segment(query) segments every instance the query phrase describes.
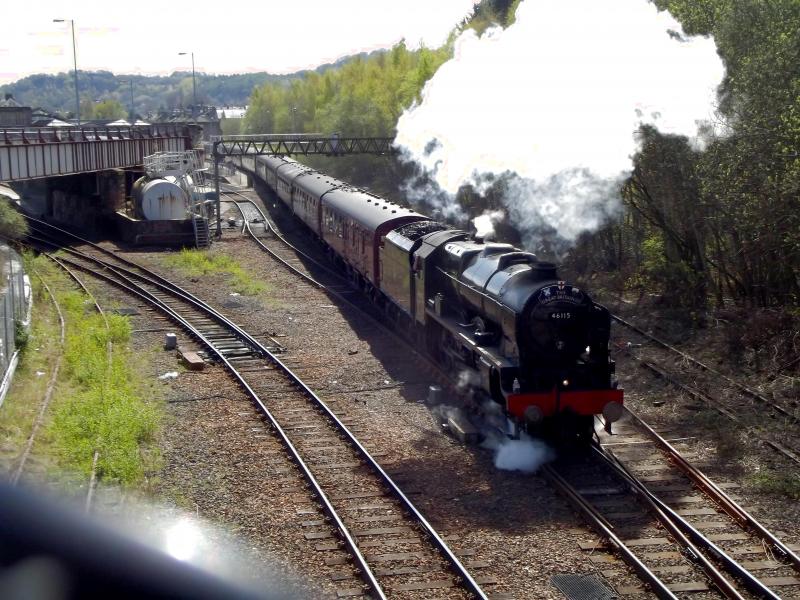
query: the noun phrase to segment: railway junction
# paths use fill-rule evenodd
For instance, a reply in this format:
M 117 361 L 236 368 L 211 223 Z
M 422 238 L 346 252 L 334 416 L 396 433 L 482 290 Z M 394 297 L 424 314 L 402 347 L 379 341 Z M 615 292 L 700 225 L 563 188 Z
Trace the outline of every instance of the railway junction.
M 52 227 L 58 208 L 30 220 L 32 233 L 27 243 L 56 260 L 77 291 L 83 285 L 101 309 L 130 315 L 133 351 L 147 357 L 143 367 L 165 401 L 167 425 L 161 433 L 162 462 L 148 493 L 238 532 L 255 564 L 268 565 L 273 576 L 301 597 L 486 598 L 638 597 L 697 598 L 800 598 L 797 555 L 800 536 L 796 503 L 768 502 L 739 481 L 700 419 L 686 427 L 685 410 L 743 419 L 758 394 L 745 386 L 745 399 L 733 405 L 728 390 L 716 405 L 711 384 L 692 390 L 683 373 L 670 372 L 661 353 L 677 349 L 620 317 L 612 341 L 622 382 L 647 425 L 631 414 L 609 435 L 599 432 L 599 446 L 591 458 L 562 456 L 534 474 L 495 467 L 501 450 L 467 445 L 448 433 L 459 394 L 457 383 L 385 324 L 383 316 L 334 269 L 326 256 L 252 174 L 237 174 L 227 184 L 216 177 L 213 200 L 219 240 L 204 252 L 234 257 L 259 287 L 236 292 L 229 276 L 174 270 L 166 259 L 175 254 L 103 241 L 99 247 L 69 233 L 93 221 L 85 215 L 63 227 Z M 378 152 L 384 147 L 328 139 L 241 139 L 216 143 L 211 155 L 272 153 L 288 149 L 336 153 L 343 149 Z M 789 466 L 800 450 L 768 426 L 746 445 L 729 439 L 730 451 L 759 453 L 759 459 Z M 122 513 L 136 495 L 93 479 L 73 492 L 97 513 Z M 44 472 L 32 442 L 33 458 L 24 460 L 15 452 L 3 458 L 10 470 L 34 480 Z M 59 183 L 27 184 L 42 198 L 58 198 Z M 105 178 L 87 167 L 75 192 Z M 774 420 L 791 424 L 797 411 L 777 405 Z M 162 350 L 167 333 L 177 335 L 178 353 Z M 112 144 L 109 132 L 85 143 Z M 125 186 L 127 175 L 115 175 L 109 186 Z M 658 373 L 661 383 L 654 383 L 646 372 Z M 441 396 L 431 393 L 431 385 L 445 389 Z M 116 140 L 134 147 L 132 136 Z M 87 215 L 101 211 L 87 204 Z M 183 143 L 177 134 L 168 143 Z

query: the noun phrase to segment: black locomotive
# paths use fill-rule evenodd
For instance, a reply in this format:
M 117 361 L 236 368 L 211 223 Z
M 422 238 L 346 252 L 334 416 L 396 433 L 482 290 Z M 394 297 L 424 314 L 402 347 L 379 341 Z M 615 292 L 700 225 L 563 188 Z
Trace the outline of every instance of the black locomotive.
M 591 437 L 594 416 L 602 413 L 607 425 L 621 418 L 623 394 L 614 381 L 614 364 L 608 353 L 610 314 L 582 290 L 559 279 L 555 266 L 508 244 L 485 243 L 410 210 L 283 157 L 244 157 L 239 164 L 267 184 L 279 198 L 327 247 L 356 283 L 383 305 L 389 315 L 421 342 L 451 371 L 466 370 L 473 385 L 504 407 L 507 415 L 523 428 L 568 431 L 582 437 Z

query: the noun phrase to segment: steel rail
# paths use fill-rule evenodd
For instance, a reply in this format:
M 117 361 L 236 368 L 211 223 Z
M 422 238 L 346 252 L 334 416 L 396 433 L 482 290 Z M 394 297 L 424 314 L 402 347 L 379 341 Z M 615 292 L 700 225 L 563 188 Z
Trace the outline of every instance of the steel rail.
M 640 328 L 616 315 L 611 314 L 611 318 L 628 328 L 671 352 L 676 354 L 702 370 L 721 378 L 749 397 L 770 406 L 779 413 L 793 422 L 800 424 L 800 418 L 766 397 L 759 393 L 729 377 L 667 343 L 646 332 Z
M 286 246 L 307 259 L 313 264 L 326 271 L 348 284 L 351 282 L 348 279 L 329 267 L 323 264 L 288 241 L 277 229 L 272 221 L 252 199 L 248 198 L 238 190 L 226 190 L 230 193 L 234 193 L 245 199 L 245 201 L 251 203 L 261 216 L 273 235 L 281 241 Z M 244 167 L 239 168 L 250 174 L 268 187 L 270 186 L 255 173 Z M 231 183 L 226 185 L 233 187 Z
M 721 573 L 711 563 L 707 557 L 698 550 L 698 546 L 706 549 L 713 558 L 722 564 L 727 572 L 744 582 L 748 590 L 762 598 L 773 600 L 781 600 L 780 596 L 776 594 L 715 544 L 674 511 L 654 494 L 614 456 L 610 455 L 601 448 L 594 446 L 595 451 L 615 472 L 619 476 L 630 485 L 651 509 L 665 528 L 684 546 L 695 561 L 699 563 L 709 577 L 727 598 L 744 598 Z
M 271 257 L 279 262 L 285 267 L 311 284 L 320 289 L 328 289 L 325 285 L 319 282 L 309 275 L 301 271 L 267 247 L 255 234 L 252 230 L 243 210 L 238 201 L 230 200 L 239 210 L 242 216 L 244 222 L 243 227 L 243 234 L 245 230 L 255 242 L 256 241 L 263 250 L 268 253 Z M 269 223 L 265 220 L 265 224 L 269 227 L 270 231 L 274 231 Z
M 344 283 L 349 285 L 350 281 L 348 279 L 317 260 L 292 244 L 277 230 L 275 226 L 267 216 L 254 201 L 238 191 L 228 190 L 227 193 L 232 193 L 240 196 L 254 207 L 264 220 L 265 225 L 272 234 L 287 247 L 308 260 L 314 265 L 336 277 Z M 238 201 L 234 200 L 229 201 L 234 203 L 240 211 L 246 224 L 247 229 L 252 237 L 260 244 L 265 251 L 287 266 L 291 270 L 319 287 L 324 288 L 326 287 L 307 275 L 300 272 L 291 265 L 287 263 L 264 245 L 251 230 Z
M 284 430 L 260 397 L 222 352 L 193 325 L 165 302 L 112 267 L 96 259 L 94 262 L 120 279 L 120 281 L 104 273 L 93 271 L 77 262 L 62 259 L 65 263 L 88 273 L 122 289 L 161 310 L 195 337 L 215 355 L 241 385 L 270 423 L 287 449 L 316 496 L 322 504 L 326 513 L 333 521 L 340 536 L 347 546 L 368 585 L 377 598 L 385 600 L 386 595 L 356 544 L 354 537 L 344 524 L 317 480 Z M 82 259 L 92 261 L 92 257 L 86 255 Z
M 666 381 L 691 397 L 706 404 L 735 423 L 745 427 L 749 427 L 719 400 L 702 391 L 682 383 L 658 366 L 640 358 L 635 358 L 641 367 L 645 368 L 657 377 Z M 753 436 L 789 460 L 800 465 L 800 457 L 787 447 L 757 432 L 753 432 Z
M 109 330 L 109 324 L 105 312 L 99 304 L 96 298 L 88 289 L 82 280 L 65 264 L 57 257 L 46 253 L 45 256 L 65 271 L 70 278 L 74 281 L 89 298 L 94 305 L 97 312 L 102 316 L 106 329 Z
M 689 539 L 678 523 L 683 520 L 662 503 L 634 476 L 628 472 L 623 465 L 610 456 L 600 447 L 593 445 L 593 449 L 601 459 L 605 461 L 613 471 L 625 481 L 633 492 L 644 501 L 650 511 L 684 551 L 686 555 L 699 565 L 709 579 L 726 598 L 738 600 L 744 600 L 743 596 L 735 588 L 696 546 L 694 542 Z
M 57 313 L 60 325 L 60 341 L 61 351 L 58 355 L 54 364 L 52 373 L 47 385 L 45 395 L 36 418 L 33 424 L 31 432 L 27 440 L 18 466 L 10 480 L 12 485 L 17 485 L 32 448 L 35 437 L 42 422 L 46 411 L 51 401 L 60 369 L 66 337 L 66 327 L 64 317 L 58 302 L 54 294 L 43 278 L 39 274 L 34 271 L 49 295 Z
M 320 289 L 356 310 L 364 317 L 368 319 L 377 327 L 394 339 L 406 344 L 408 350 L 414 357 L 423 362 L 430 368 L 435 370 L 442 382 L 451 380 L 449 376 L 429 360 L 425 360 L 411 342 L 396 331 L 371 314 L 340 292 L 329 286 L 323 285 Z M 239 192 L 235 192 L 242 196 L 255 207 L 269 225 L 272 232 L 280 241 L 290 249 L 305 257 L 316 266 L 332 276 L 336 277 L 346 285 L 351 286 L 352 282 L 340 274 L 332 266 L 327 266 L 305 253 L 283 237 L 256 203 Z M 271 256 L 276 256 L 259 238 L 251 233 L 251 237 Z M 308 276 L 300 271 L 299 276 L 304 279 L 314 283 Z M 286 263 L 279 257 L 275 257 L 282 264 Z
M 691 387 L 677 380 L 658 366 L 645 360 L 638 358 L 634 359 L 639 361 L 640 366 L 647 369 L 659 378 L 663 379 L 691 397 L 695 399 L 703 402 L 721 414 L 744 428 L 748 427 L 744 422 L 718 400 L 702 391 Z M 800 465 L 800 457 L 783 445 L 759 433 L 754 432 L 754 437 L 794 463 Z
M 486 595 L 454 553 L 416 507 L 346 426 L 317 394 L 312 391 L 283 361 L 257 340 L 246 333 L 210 306 L 164 278 L 126 259 L 117 256 L 104 248 L 80 238 L 69 232 L 47 224 L 67 235 L 98 249 L 124 264 L 128 264 L 148 274 L 147 278 L 128 269 L 121 269 L 97 258 L 86 255 L 87 258 L 113 270 L 118 270 L 129 273 L 134 277 L 145 280 L 178 297 L 219 319 L 242 334 L 262 356 L 269 359 L 285 373 L 325 414 L 347 438 L 387 487 L 419 523 L 433 543 L 448 561 L 461 579 L 464 587 L 481 600 L 486 600 Z M 241 383 L 247 390 L 251 389 L 240 376 Z M 64 248 L 67 252 L 78 253 L 74 249 Z M 219 352 L 214 349 L 214 355 L 221 356 Z M 211 343 L 203 338 L 204 345 Z M 222 356 L 223 362 L 227 365 L 228 361 Z
M 624 560 L 645 583 L 649 585 L 656 596 L 662 599 L 677 600 L 677 596 L 654 574 L 614 532 L 613 528 L 603 516 L 570 484 L 549 465 L 544 465 L 540 471 L 554 487 L 563 493 L 571 503 L 587 517 L 592 525 L 605 537 L 611 541 Z
M 640 427 L 668 454 L 672 462 L 680 469 L 694 482 L 696 486 L 713 499 L 729 516 L 748 529 L 765 542 L 778 554 L 791 563 L 795 570 L 800 571 L 800 558 L 787 545 L 782 542 L 736 502 L 701 471 L 692 465 L 665 439 L 654 430 L 627 406 L 626 410 Z
M 218 323 L 233 331 L 236 337 L 251 349 L 252 353 L 265 357 L 264 351 L 269 352 L 267 348 L 229 319 L 208 304 L 203 302 L 166 279 L 136 264 L 116 256 L 102 248 L 86 242 L 111 255 L 114 259 L 147 273 L 147 276 L 135 272 L 135 270 L 117 266 L 115 268 L 143 281 L 162 288 L 198 309 L 207 312 Z M 85 255 L 71 248 L 65 247 L 58 243 L 45 239 L 29 235 L 28 238 L 60 249 L 67 253 L 73 254 L 80 257 Z M 92 260 L 100 260 L 93 256 Z
M 95 296 L 91 293 L 86 285 L 77 275 L 77 274 L 58 258 L 49 254 L 44 255 L 52 261 L 68 275 L 90 299 L 93 303 L 97 312 L 102 318 L 105 326 L 106 332 L 110 332 L 110 325 L 105 312 L 100 305 Z M 93 456 L 90 478 L 84 507 L 84 511 L 88 514 L 91 509 L 97 483 L 97 464 L 99 456 L 99 451 L 95 449 Z M 111 370 L 113 351 L 113 345 L 109 337 L 107 341 L 107 369 Z
M 133 262 L 118 256 L 105 248 L 60 228 L 38 220 L 27 217 L 29 221 L 39 224 L 43 224 L 55 230 L 64 235 L 89 246 L 131 268 L 115 267 L 120 270 L 124 270 L 132 276 L 161 287 L 181 297 L 181 299 L 201 310 L 208 312 L 217 321 L 233 330 L 240 339 L 250 345 L 256 353 L 266 356 L 263 352 L 268 352 L 260 342 L 218 311 L 165 278 Z M 61 244 L 29 235 L 27 239 L 33 239 L 58 248 L 68 253 L 79 255 L 82 254 L 71 248 L 65 247 Z M 137 273 L 132 269 L 137 269 L 146 274 Z

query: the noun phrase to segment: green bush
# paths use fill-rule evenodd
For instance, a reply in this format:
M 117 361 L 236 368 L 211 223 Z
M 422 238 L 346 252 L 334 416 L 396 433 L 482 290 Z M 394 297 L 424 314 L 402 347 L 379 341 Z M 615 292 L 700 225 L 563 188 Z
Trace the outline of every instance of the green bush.
M 4 196 L 0 196 L 0 236 L 10 239 L 20 239 L 26 236 L 29 232 L 28 224 L 23 216 Z
M 86 310 L 85 295 L 71 289 L 63 274 L 42 256 L 32 261 L 32 266 L 46 278 L 60 305 L 67 327 L 57 394 L 52 409 L 52 417 L 46 428 L 46 438 L 52 443 L 62 466 L 88 475 L 91 471 L 94 453 L 98 452 L 97 474 L 109 481 L 130 484 L 142 479 L 157 455 L 153 448 L 161 416 L 161 406 L 149 398 L 132 352 L 128 347 L 131 331 L 129 318 L 119 315 L 107 315 L 108 325 L 101 315 Z M 109 357 L 108 343 L 113 343 L 113 351 Z

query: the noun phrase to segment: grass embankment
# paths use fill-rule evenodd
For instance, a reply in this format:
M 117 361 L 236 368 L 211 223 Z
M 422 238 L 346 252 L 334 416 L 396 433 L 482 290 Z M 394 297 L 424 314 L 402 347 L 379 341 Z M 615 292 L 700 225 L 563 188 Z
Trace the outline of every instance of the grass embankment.
M 128 484 L 139 483 L 158 463 L 158 452 L 154 445 L 155 436 L 161 416 L 161 409 L 152 392 L 140 374 L 142 370 L 128 345 L 131 331 L 128 318 L 107 313 L 108 327 L 83 293 L 77 291 L 65 275 L 46 258 L 26 259 L 28 273 L 36 271 L 47 281 L 61 308 L 66 324 L 66 333 L 62 364 L 53 400 L 34 448 L 34 455 L 45 459 L 64 472 L 87 476 L 91 471 L 94 453 L 98 452 L 97 474 L 106 481 Z M 30 430 L 27 414 L 38 409 L 56 356 L 60 350 L 58 320 L 50 299 L 38 278 L 33 276 L 34 298 L 33 329 L 20 363 L 20 368 L 8 397 L 2 420 L 3 430 L 18 430 L 17 437 L 26 438 Z M 114 345 L 110 360 L 107 349 L 109 341 Z M 15 415 L 25 421 L 14 424 Z
M 189 249 L 182 250 L 165 258 L 163 262 L 165 266 L 175 268 L 188 277 L 198 277 L 221 274 L 230 276 L 231 287 L 234 291 L 243 295 L 254 296 L 269 291 L 267 284 L 254 278 L 234 259 L 224 254 L 214 253 L 205 250 Z

